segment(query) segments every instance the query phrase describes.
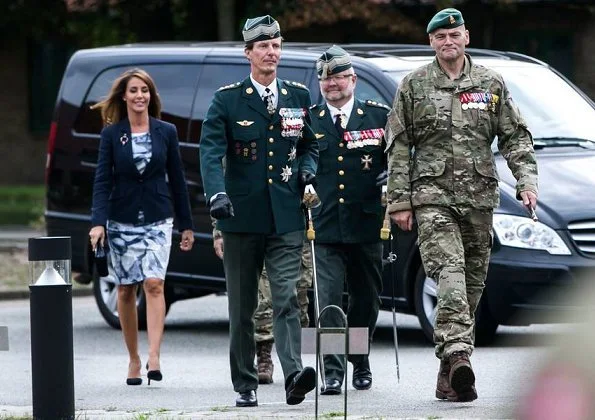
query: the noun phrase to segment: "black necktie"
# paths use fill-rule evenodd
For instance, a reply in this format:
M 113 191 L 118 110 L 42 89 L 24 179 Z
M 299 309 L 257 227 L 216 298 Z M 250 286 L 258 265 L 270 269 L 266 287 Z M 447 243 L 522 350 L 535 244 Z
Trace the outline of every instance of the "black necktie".
M 273 114 L 275 112 L 275 108 L 273 102 L 273 97 L 272 99 L 273 94 L 269 88 L 265 88 L 265 92 L 263 96 L 263 100 L 269 114 Z
M 344 115 L 342 114 L 337 114 L 336 117 L 335 124 L 334 124 L 337 131 L 342 141 L 344 133 L 345 129 L 341 126 L 341 115 Z

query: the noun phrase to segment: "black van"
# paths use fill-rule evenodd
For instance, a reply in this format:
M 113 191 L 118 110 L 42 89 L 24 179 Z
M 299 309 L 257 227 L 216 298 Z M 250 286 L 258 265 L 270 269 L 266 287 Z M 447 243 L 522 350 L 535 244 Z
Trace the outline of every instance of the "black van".
M 48 235 L 72 235 L 72 268 L 82 283 L 91 281 L 100 312 L 111 326 L 119 327 L 116 306 L 116 290 L 111 276 L 98 278 L 91 270 L 88 237 L 93 180 L 102 125 L 99 113 L 88 108 L 107 93 L 114 79 L 128 67 L 143 67 L 155 79 L 163 105 L 163 119 L 176 125 L 190 194 L 195 228 L 195 247 L 190 255 L 173 247 L 166 282 L 167 309 L 175 301 L 225 291 L 222 263 L 213 252 L 210 219 L 204 197 L 199 169 L 199 158 L 201 125 L 213 94 L 219 87 L 241 80 L 250 73 L 241 43 L 216 43 L 135 44 L 78 51 L 72 56 L 63 77 L 50 130 L 46 171 L 47 203 L 45 214 Z M 552 322 L 552 316 L 572 307 L 554 300 L 549 292 L 566 289 L 577 282 L 583 269 L 595 267 L 595 194 L 595 123 L 595 107 L 592 101 L 566 79 L 544 63 L 519 54 L 469 49 L 476 62 L 493 68 L 502 73 L 534 136 L 540 172 L 539 222 L 533 223 L 514 196 L 514 181 L 503 158 L 495 153 L 500 176 L 501 206 L 496 210 L 494 228 L 495 240 L 485 294 L 477 314 L 477 341 L 492 339 L 499 324 L 520 325 L 535 322 Z M 425 335 L 431 339 L 436 302 L 436 283 L 425 275 L 416 244 L 416 232 L 404 233 L 393 227 L 393 248 L 398 258 L 392 270 L 385 268 L 382 302 L 384 310 L 391 307 L 393 289 L 397 311 L 417 315 Z M 433 51 L 424 45 L 354 44 L 342 46 L 351 53 L 358 78 L 356 92 L 358 97 L 390 104 L 400 79 L 411 70 L 433 59 Z M 313 104 L 321 100 L 314 62 L 328 45 L 285 43 L 278 74 L 281 78 L 301 82 L 310 89 Z M 144 298 L 139 291 L 139 324 L 144 325 Z

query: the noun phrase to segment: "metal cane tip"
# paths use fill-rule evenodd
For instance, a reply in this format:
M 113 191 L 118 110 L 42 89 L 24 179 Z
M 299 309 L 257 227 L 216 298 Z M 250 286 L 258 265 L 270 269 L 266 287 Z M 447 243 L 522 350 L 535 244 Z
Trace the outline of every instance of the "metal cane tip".
M 303 204 L 308 208 L 314 208 L 318 207 L 321 203 L 321 202 L 317 194 L 312 185 L 306 185 L 303 197 Z

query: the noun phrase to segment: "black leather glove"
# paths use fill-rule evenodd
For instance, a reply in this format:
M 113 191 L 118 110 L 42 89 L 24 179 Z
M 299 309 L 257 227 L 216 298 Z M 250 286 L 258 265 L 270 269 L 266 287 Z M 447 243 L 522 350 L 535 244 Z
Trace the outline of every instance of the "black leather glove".
M 220 194 L 214 199 L 212 201 L 210 205 L 210 216 L 218 220 L 225 219 L 234 216 L 233 206 L 227 194 Z
M 376 179 L 376 186 L 378 186 L 380 187 L 384 185 L 387 185 L 388 175 L 388 174 L 387 170 L 385 170 L 379 174 Z
M 305 171 L 301 172 L 300 171 L 299 180 L 300 193 L 303 198 L 305 188 L 307 185 L 311 185 L 316 186 L 316 179 L 315 175 L 309 172 Z
M 315 175 L 309 172 L 305 171 L 300 173 L 300 179 L 299 177 L 301 188 L 305 188 L 306 185 L 310 185 L 316 186 L 316 179 Z

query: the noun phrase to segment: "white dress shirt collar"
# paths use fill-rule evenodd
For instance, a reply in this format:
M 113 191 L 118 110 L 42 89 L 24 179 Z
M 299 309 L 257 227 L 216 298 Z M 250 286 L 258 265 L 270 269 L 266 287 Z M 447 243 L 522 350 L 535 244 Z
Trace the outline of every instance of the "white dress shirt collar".
M 275 78 L 272 83 L 267 86 L 265 86 L 259 83 L 253 78 L 252 74 L 250 74 L 250 77 L 251 81 L 255 88 L 261 98 L 263 98 L 263 97 L 265 93 L 265 89 L 268 88 L 273 94 L 273 103 L 276 108 L 278 101 L 278 94 L 277 79 Z
M 342 114 L 346 115 L 348 121 L 354 106 L 354 97 L 352 96 L 348 102 L 344 104 L 341 108 L 337 108 L 327 103 L 327 106 L 330 112 L 332 121 L 334 122 L 335 120 L 337 115 Z

